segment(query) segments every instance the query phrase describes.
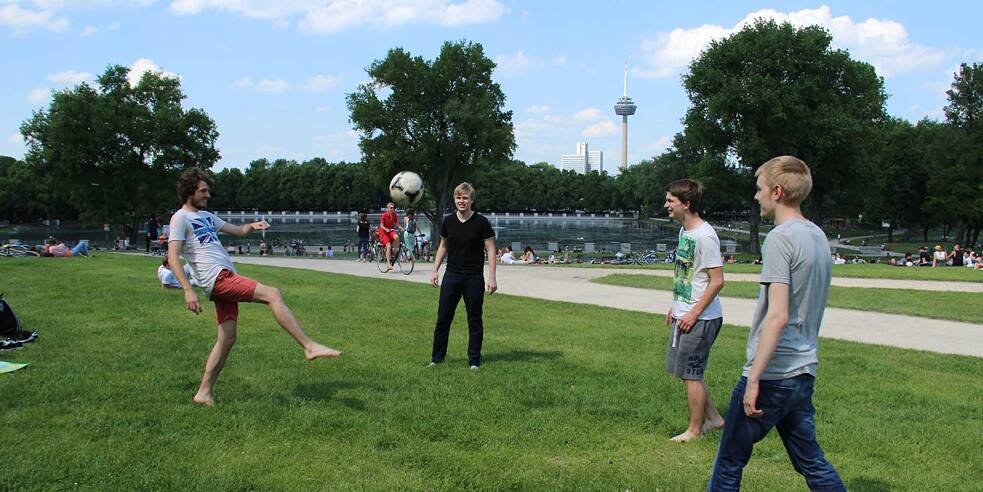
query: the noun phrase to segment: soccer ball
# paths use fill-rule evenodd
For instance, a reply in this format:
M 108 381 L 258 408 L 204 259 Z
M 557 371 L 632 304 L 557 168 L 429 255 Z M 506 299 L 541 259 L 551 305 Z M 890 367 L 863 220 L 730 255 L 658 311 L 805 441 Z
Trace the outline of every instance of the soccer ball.
M 424 193 L 423 186 L 423 182 L 419 175 L 411 171 L 404 171 L 395 175 L 392 179 L 389 187 L 391 196 L 394 201 L 399 204 L 408 206 L 413 205 L 420 201 Z

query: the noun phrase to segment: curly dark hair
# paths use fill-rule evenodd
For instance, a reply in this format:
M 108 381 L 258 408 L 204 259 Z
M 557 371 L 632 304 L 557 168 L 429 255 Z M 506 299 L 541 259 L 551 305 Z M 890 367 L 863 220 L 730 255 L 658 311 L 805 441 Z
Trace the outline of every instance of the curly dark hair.
M 184 171 L 177 182 L 177 191 L 183 205 L 188 198 L 194 195 L 200 181 L 205 181 L 210 187 L 214 185 L 212 178 L 206 172 L 199 168 L 195 167 Z

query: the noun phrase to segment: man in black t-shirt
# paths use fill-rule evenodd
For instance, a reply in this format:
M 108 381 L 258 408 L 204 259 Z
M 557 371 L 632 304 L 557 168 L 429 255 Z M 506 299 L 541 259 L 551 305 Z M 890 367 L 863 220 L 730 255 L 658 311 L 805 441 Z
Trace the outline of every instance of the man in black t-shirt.
M 441 239 L 435 258 L 431 278 L 432 285 L 440 288 L 438 313 L 434 334 L 431 366 L 443 362 L 446 355 L 450 327 L 458 304 L 463 296 L 466 305 L 469 333 L 468 356 L 470 369 L 477 370 L 481 363 L 481 347 L 483 339 L 482 311 L 484 290 L 492 295 L 497 289 L 494 232 L 487 218 L 471 210 L 475 194 L 472 186 L 465 182 L 457 186 L 454 191 L 454 200 L 456 212 L 443 218 L 440 233 Z M 439 269 L 446 255 L 447 266 L 442 282 L 438 283 Z M 486 285 L 483 273 L 483 265 L 487 254 L 489 265 L 489 277 Z

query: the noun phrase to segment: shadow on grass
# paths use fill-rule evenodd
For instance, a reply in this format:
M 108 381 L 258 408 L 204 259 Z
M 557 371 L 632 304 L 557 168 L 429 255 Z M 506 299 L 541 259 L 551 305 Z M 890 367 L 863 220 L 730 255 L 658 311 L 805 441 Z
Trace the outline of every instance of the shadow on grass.
M 489 354 L 482 358 L 484 362 L 535 362 L 545 360 L 552 360 L 560 357 L 564 354 L 559 351 L 511 351 L 513 352 L 495 353 Z
M 355 410 L 364 411 L 366 407 L 364 401 L 360 399 L 347 397 L 345 398 L 336 398 L 334 395 L 340 390 L 356 388 L 356 385 L 348 382 L 329 382 L 325 383 L 300 384 L 294 390 L 294 396 L 307 401 L 336 401 L 346 406 Z
M 866 492 L 883 492 L 892 490 L 891 486 L 887 483 L 881 480 L 865 478 L 857 478 L 849 481 L 850 486 L 850 490 Z

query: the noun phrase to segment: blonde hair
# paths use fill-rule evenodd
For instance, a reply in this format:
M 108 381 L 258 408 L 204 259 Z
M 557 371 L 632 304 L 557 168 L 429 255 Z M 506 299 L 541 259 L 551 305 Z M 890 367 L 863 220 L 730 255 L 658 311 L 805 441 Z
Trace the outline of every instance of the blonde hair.
M 802 203 L 808 196 L 812 187 L 812 179 L 809 167 L 801 159 L 786 155 L 773 158 L 761 165 L 755 172 L 756 177 L 763 177 L 765 182 L 769 187 L 780 186 L 783 191 L 783 204 L 790 206 L 796 206 Z
M 454 196 L 468 194 L 473 202 L 475 198 L 475 192 L 473 187 L 470 183 L 466 182 L 462 182 L 455 188 L 453 194 Z

